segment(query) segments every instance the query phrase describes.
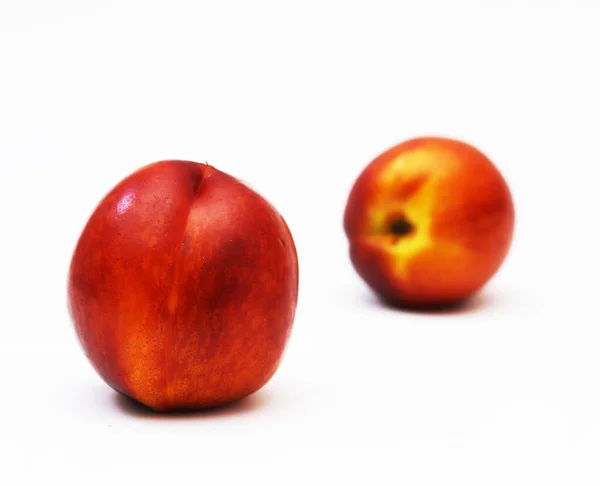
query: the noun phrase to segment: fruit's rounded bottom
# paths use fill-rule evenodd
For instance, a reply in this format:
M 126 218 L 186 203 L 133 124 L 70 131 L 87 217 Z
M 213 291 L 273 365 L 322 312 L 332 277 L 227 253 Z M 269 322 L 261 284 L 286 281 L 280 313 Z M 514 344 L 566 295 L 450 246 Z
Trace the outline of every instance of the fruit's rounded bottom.
M 433 300 L 429 301 L 410 301 L 395 297 L 389 297 L 378 293 L 374 291 L 374 293 L 382 305 L 395 309 L 427 313 L 440 313 L 460 311 L 470 306 L 472 302 L 478 298 L 479 292 L 467 296 L 452 300 L 437 301 Z
M 115 391 L 119 407 L 133 414 L 150 415 L 183 415 L 206 412 L 207 413 L 230 409 L 242 404 L 257 392 L 252 392 L 237 398 L 226 400 L 212 402 L 208 402 L 204 404 L 188 405 L 179 406 L 175 404 L 171 406 L 153 406 L 144 403 L 123 392 Z

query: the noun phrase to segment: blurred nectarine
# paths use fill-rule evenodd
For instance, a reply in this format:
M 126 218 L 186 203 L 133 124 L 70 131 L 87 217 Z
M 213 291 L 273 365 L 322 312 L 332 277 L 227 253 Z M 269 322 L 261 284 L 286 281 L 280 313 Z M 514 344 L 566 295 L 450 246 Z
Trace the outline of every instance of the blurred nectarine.
M 386 151 L 371 162 L 358 178 L 351 191 L 345 212 L 344 225 L 349 242 L 351 259 L 357 271 L 367 284 L 385 299 L 400 305 L 414 307 L 439 307 L 457 303 L 471 296 L 487 282 L 503 263 L 511 242 L 514 223 L 514 209 L 508 186 L 499 171 L 485 155 L 470 145 L 454 140 L 442 138 L 417 138 L 398 145 Z

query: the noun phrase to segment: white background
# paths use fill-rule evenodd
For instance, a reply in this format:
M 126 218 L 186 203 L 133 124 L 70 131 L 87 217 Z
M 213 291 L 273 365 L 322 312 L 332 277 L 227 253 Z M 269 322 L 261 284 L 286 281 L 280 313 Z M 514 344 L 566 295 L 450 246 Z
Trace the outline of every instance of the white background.
M 245 2 L 1 1 L 0 6 L 0 479 L 1 485 L 218 484 L 597 485 L 600 481 L 599 191 L 600 159 L 600 11 L 590 2 L 417 2 L 419 10 L 406 2 L 260 1 Z M 185 416 L 156 416 L 123 401 L 97 377 L 78 346 L 66 311 L 66 272 L 77 237 L 98 200 L 121 178 L 148 162 L 169 158 L 205 161 L 250 183 L 277 207 L 289 223 L 297 244 L 301 271 L 300 300 L 293 334 L 280 371 L 262 391 L 230 409 Z M 382 150 L 414 135 L 449 135 L 475 144 L 493 159 L 511 184 L 518 222 L 512 251 L 502 270 L 479 297 L 461 311 L 438 314 L 407 313 L 382 307 L 351 269 L 341 218 L 350 186 L 365 165 Z

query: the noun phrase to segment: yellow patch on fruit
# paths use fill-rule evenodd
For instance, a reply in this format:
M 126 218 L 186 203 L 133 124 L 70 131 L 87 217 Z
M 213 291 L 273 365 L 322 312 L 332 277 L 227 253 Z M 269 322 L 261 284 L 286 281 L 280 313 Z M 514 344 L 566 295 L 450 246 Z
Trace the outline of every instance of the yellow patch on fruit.
M 416 255 L 433 246 L 434 242 L 431 236 L 432 215 L 435 203 L 436 187 L 441 175 L 440 170 L 434 170 L 433 164 L 439 163 L 439 157 L 443 155 L 434 153 L 430 150 L 421 150 L 417 149 L 392 159 L 377 181 L 378 190 L 375 204 L 368 211 L 371 224 L 368 237 L 371 243 L 383 247 L 393 260 L 396 271 L 401 274 L 405 273 L 409 262 Z M 396 216 L 401 217 L 411 225 L 412 229 L 407 235 L 396 235 L 390 227 L 391 222 Z

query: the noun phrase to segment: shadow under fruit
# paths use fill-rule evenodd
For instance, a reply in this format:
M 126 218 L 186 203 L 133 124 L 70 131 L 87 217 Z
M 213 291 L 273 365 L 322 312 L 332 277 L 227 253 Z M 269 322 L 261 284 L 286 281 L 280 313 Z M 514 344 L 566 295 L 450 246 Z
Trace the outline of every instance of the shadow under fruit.
M 99 374 L 111 387 L 158 411 L 210 408 L 237 400 L 258 390 L 271 378 L 278 366 L 292 327 L 298 294 L 298 263 L 293 239 L 283 219 L 265 199 L 234 178 L 208 165 L 184 161 L 163 161 L 146 166 L 123 180 L 101 201 L 83 230 L 73 255 L 68 278 L 68 304 L 79 340 L 87 356 Z
M 511 243 L 514 224 L 514 210 L 510 191 L 500 172 L 486 156 L 470 145 L 451 139 L 430 137 L 413 139 L 389 149 L 371 162 L 358 178 L 351 191 L 345 212 L 344 225 L 350 245 L 350 256 L 356 270 L 369 286 L 386 300 L 401 306 L 429 308 L 449 306 L 465 300 L 483 286 L 499 268 L 507 255 Z

